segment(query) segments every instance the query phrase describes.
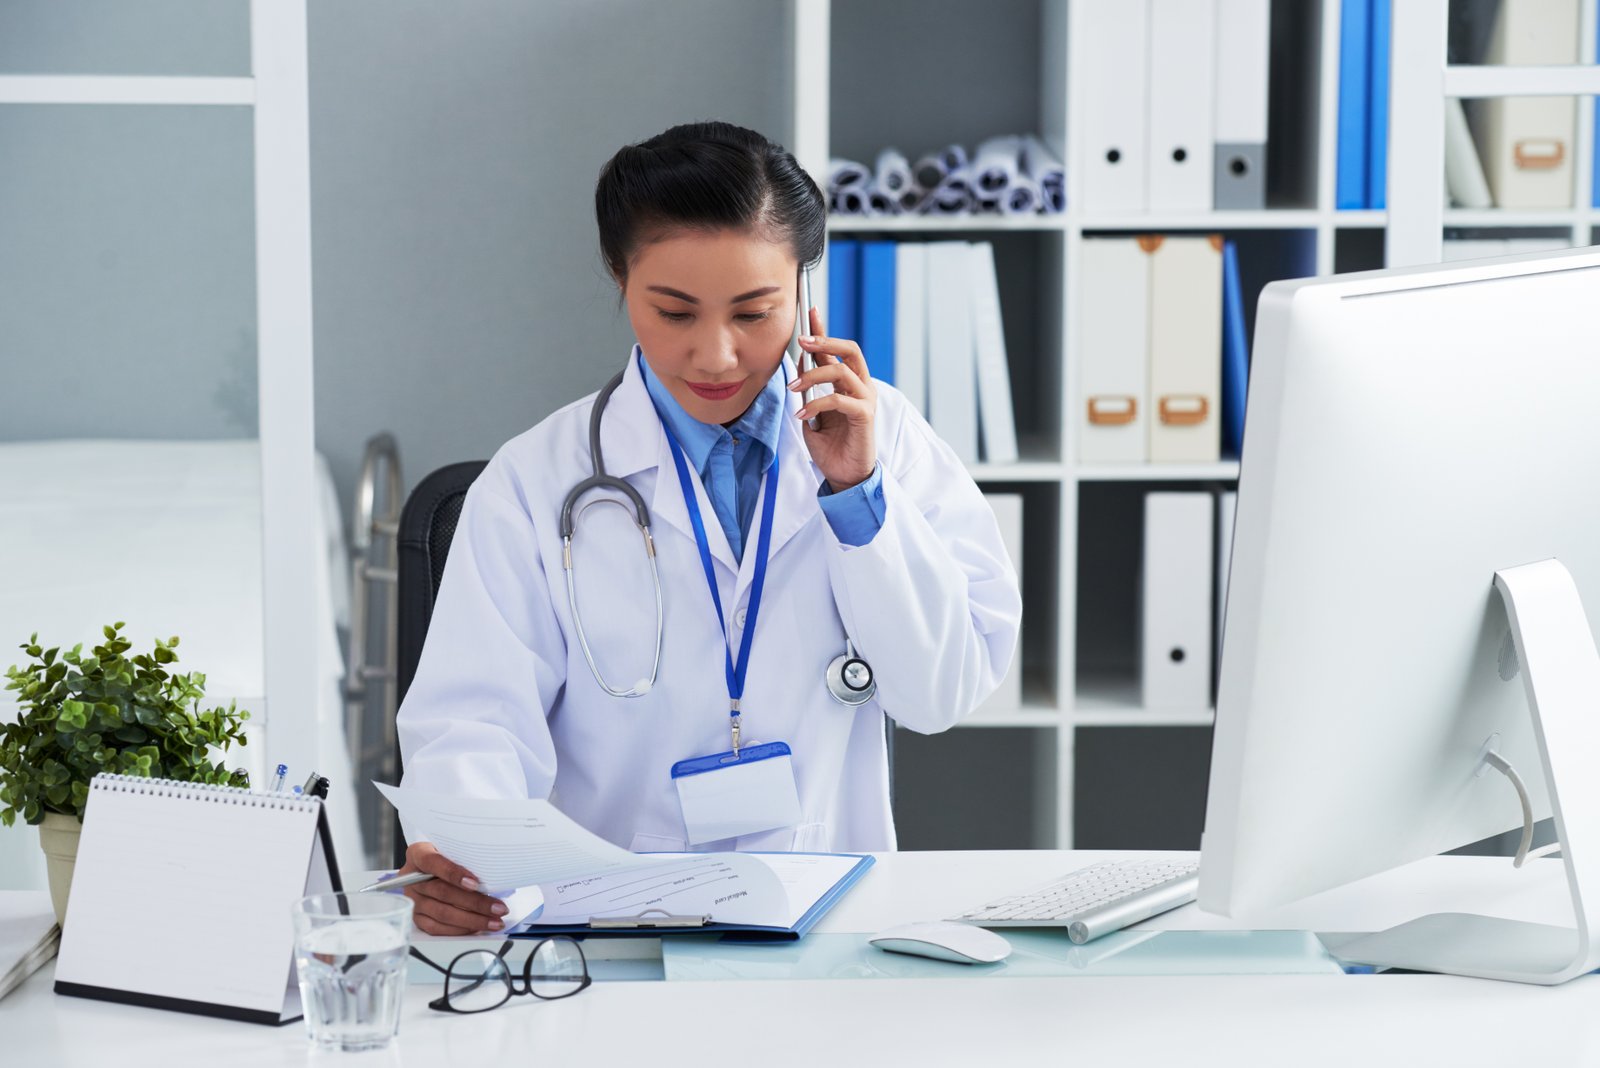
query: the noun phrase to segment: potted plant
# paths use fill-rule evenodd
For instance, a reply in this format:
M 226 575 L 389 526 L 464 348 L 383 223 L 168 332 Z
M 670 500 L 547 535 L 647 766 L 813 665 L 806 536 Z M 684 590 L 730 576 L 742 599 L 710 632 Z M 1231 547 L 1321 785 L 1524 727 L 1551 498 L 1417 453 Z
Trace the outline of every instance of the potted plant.
M 247 744 L 241 727 L 250 714 L 233 705 L 201 710 L 206 676 L 198 672 L 179 674 L 169 668 L 177 662 L 178 637 L 156 641 L 153 652 L 127 657 L 132 644 L 120 634 L 124 623 L 103 627 L 104 641 L 85 655 L 81 644 L 68 651 L 39 646 L 37 633 L 20 646 L 31 661 L 7 669 L 7 690 L 17 691 L 18 718 L 0 726 L 0 822 L 12 827 L 19 813 L 27 824 L 39 826 L 57 922 L 63 922 L 90 780 L 99 772 L 248 787 L 248 772 L 211 761 L 213 750 Z

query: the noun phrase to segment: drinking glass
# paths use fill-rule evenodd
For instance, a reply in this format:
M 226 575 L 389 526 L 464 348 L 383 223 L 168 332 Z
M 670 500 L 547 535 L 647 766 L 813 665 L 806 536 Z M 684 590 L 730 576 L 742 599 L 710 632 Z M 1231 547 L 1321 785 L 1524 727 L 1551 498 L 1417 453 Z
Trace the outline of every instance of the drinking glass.
M 413 902 L 400 894 L 360 894 L 324 893 L 304 898 L 293 905 L 296 962 L 305 1022 L 310 1040 L 321 1048 L 349 1051 L 384 1049 L 396 1034 L 406 985 L 407 957 Z

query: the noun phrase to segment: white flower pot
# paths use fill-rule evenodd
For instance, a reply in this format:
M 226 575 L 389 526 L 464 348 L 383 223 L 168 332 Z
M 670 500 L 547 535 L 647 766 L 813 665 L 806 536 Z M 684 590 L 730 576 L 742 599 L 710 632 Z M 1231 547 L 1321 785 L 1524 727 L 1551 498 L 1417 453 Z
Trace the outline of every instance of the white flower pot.
M 46 813 L 39 825 L 40 843 L 46 856 L 49 888 L 57 923 L 64 924 L 71 884 L 82 824 L 78 817 L 57 813 Z

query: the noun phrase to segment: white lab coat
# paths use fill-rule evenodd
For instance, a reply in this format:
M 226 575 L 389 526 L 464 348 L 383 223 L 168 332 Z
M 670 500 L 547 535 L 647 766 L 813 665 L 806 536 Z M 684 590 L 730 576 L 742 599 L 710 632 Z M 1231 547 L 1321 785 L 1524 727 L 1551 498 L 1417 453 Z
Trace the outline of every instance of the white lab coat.
M 467 494 L 416 675 L 397 717 L 405 785 L 459 796 L 548 798 L 592 832 L 633 850 L 682 850 L 687 839 L 669 767 L 679 760 L 728 750 L 730 739 L 723 642 L 665 435 L 634 358 L 603 414 L 601 442 L 607 470 L 638 488 L 650 509 L 664 600 L 665 634 L 657 685 L 642 699 L 612 698 L 599 688 L 584 659 L 566 597 L 557 517 L 568 489 L 592 473 L 587 431 L 594 395 L 563 408 L 501 448 Z M 995 689 L 1015 652 L 1021 608 L 1018 581 L 992 514 L 963 465 L 898 392 L 880 385 L 875 424 L 886 511 L 882 527 L 867 545 L 840 544 L 817 504 L 822 476 L 809 457 L 797 418 L 799 395 L 788 394 L 769 564 L 743 700 L 743 743 L 784 740 L 791 745 L 803 820 L 798 827 L 702 846 L 706 849 L 893 850 L 884 717 L 924 734 L 949 729 Z M 647 558 L 630 510 L 600 504 L 580 516 L 574 539 L 578 603 L 595 661 L 613 688 L 647 677 L 654 643 L 654 603 Z M 698 478 L 694 479 L 734 648 L 742 636 L 762 505 L 758 504 L 741 566 L 734 558 Z M 824 686 L 824 670 L 844 650 L 847 632 L 876 675 L 875 699 L 855 709 L 835 702 Z

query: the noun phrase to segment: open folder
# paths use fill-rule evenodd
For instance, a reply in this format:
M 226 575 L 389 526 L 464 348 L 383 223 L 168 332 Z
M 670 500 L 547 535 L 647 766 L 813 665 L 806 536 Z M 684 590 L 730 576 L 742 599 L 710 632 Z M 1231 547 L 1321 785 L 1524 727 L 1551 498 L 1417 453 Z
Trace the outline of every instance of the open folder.
M 470 869 L 485 892 L 503 897 L 508 906 L 507 929 L 514 935 L 537 937 L 549 934 L 654 935 L 677 932 L 719 932 L 744 939 L 785 941 L 801 938 L 874 863 L 870 856 L 851 854 L 783 853 L 635 854 L 594 835 L 544 800 L 456 798 L 376 784 L 399 811 L 410 838 L 430 840 L 444 856 Z

